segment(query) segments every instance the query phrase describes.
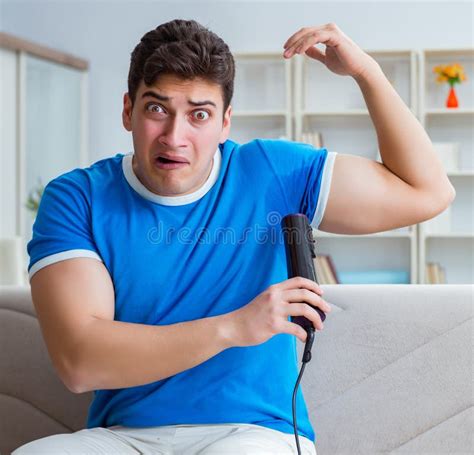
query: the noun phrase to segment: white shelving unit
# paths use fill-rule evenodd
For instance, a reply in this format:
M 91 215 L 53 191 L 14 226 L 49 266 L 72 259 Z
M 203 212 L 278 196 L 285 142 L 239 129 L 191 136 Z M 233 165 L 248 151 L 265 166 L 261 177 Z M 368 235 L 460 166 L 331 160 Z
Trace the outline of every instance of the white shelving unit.
M 417 225 L 380 233 L 364 235 L 341 235 L 314 230 L 319 254 L 331 254 L 338 272 L 370 270 L 405 270 L 408 276 L 408 283 L 427 283 L 424 266 L 429 262 L 437 262 L 445 268 L 447 284 L 473 283 L 474 231 L 474 152 L 473 147 L 474 99 L 472 79 L 474 75 L 474 49 L 423 50 L 419 52 L 411 49 L 391 50 L 365 50 L 377 61 L 397 92 L 425 128 L 433 142 L 460 142 L 460 168 L 446 171 L 457 191 L 456 199 L 449 209 L 432 220 Z M 304 132 L 321 132 L 324 146 L 330 151 L 361 156 L 381 161 L 375 129 L 359 87 L 352 78 L 335 75 L 318 61 L 298 55 L 288 60 L 279 53 L 236 53 L 237 77 L 233 133 L 237 125 L 236 141 L 242 142 L 258 137 L 285 137 L 301 142 Z M 432 69 L 436 64 L 463 63 L 468 80 L 455 86 L 460 104 L 460 108 L 448 109 L 444 107 L 449 87 L 436 84 Z M 447 228 L 439 230 L 443 223 Z
M 5 165 L 0 168 L 0 207 L 1 211 L 0 226 L 0 239 L 21 239 L 23 256 L 20 260 L 25 274 L 24 284 L 28 283 L 26 270 L 28 259 L 26 246 L 31 237 L 34 216 L 25 206 L 29 193 L 41 182 L 44 186 L 53 178 L 76 167 L 82 167 L 88 165 L 87 136 L 87 106 L 88 62 L 81 59 L 5 33 L 0 32 L 0 61 L 2 69 L 0 80 L 0 116 L 2 120 L 0 130 L 0 159 Z
M 234 53 L 236 72 L 232 105 L 233 109 L 232 118 L 232 138 L 238 142 L 246 142 L 255 138 L 292 138 L 292 68 L 291 61 L 283 59 L 281 53 Z
M 420 282 L 426 283 L 425 269 L 427 263 L 438 262 L 445 270 L 446 282 L 450 284 L 461 283 L 474 283 L 474 204 L 473 200 L 474 188 L 474 142 L 473 138 L 474 120 L 474 85 L 472 81 L 474 77 L 474 49 L 449 49 L 423 50 L 420 54 L 420 75 L 419 82 L 420 104 L 419 119 L 433 142 L 459 142 L 459 169 L 448 169 L 447 174 L 456 191 L 456 198 L 451 206 L 436 218 L 419 224 L 419 268 Z M 459 100 L 459 108 L 446 108 L 445 104 L 449 89 L 449 84 L 436 84 L 436 76 L 432 71 L 435 66 L 456 63 L 463 65 L 468 80 L 454 86 Z
M 295 59 L 296 74 L 295 81 L 295 140 L 302 141 L 303 132 L 316 131 L 322 133 L 323 145 L 329 150 L 344 154 L 353 154 L 380 161 L 376 133 L 361 91 L 353 78 L 335 75 L 318 61 L 297 55 Z M 405 273 L 407 283 L 418 283 L 417 254 L 417 232 L 416 225 L 386 232 L 364 235 L 343 235 L 314 230 L 318 251 L 321 255 L 330 255 L 335 263 L 337 272 L 345 272 L 393 270 Z M 417 56 L 413 50 L 366 50 L 380 65 L 385 74 L 409 108 L 416 115 L 418 105 L 417 92 Z

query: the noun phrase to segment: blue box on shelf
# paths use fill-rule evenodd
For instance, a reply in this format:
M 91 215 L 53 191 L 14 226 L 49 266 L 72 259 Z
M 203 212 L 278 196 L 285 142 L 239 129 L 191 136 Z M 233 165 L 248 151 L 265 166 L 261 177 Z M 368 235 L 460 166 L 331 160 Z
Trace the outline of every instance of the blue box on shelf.
M 341 284 L 410 284 L 409 272 L 402 270 L 368 270 L 366 271 L 338 271 L 338 277 Z

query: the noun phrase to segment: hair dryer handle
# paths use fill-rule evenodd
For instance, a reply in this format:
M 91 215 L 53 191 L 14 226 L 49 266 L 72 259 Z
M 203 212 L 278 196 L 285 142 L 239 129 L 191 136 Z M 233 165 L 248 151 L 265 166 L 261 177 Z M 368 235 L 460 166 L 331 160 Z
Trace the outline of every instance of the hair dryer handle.
M 312 229 L 309 223 L 307 216 L 303 214 L 290 214 L 282 218 L 282 226 L 284 237 L 288 272 L 289 278 L 300 276 L 311 280 L 318 283 L 316 272 L 314 265 L 314 259 L 316 258 L 315 245 L 315 241 L 312 234 Z M 291 316 L 291 321 L 303 327 L 307 332 L 314 327 L 312 321 L 303 316 Z M 311 305 L 320 315 L 322 322 L 326 317 L 325 313 L 319 308 Z

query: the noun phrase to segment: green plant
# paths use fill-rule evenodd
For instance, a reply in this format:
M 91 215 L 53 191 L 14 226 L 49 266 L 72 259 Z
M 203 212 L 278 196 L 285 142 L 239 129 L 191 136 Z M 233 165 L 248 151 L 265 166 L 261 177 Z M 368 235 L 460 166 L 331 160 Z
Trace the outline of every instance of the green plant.
M 30 192 L 26 202 L 25 207 L 29 210 L 36 216 L 44 190 L 44 187 L 40 179 L 38 179 L 38 183 Z

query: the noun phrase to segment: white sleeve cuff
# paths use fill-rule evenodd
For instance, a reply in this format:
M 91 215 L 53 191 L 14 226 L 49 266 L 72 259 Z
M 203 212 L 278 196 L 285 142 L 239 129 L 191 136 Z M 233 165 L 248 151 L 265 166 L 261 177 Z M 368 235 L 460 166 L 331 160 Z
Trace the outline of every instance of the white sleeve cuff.
M 328 152 L 322 175 L 322 179 L 316 211 L 313 219 L 311 223 L 312 227 L 317 229 L 323 218 L 329 194 L 332 177 L 333 170 L 335 159 L 337 152 Z
M 29 281 L 32 277 L 37 271 L 49 265 L 65 260 L 74 258 L 83 257 L 93 258 L 103 262 L 101 257 L 95 252 L 91 250 L 79 249 L 74 249 L 54 254 L 47 256 L 36 262 L 32 266 L 29 271 Z

